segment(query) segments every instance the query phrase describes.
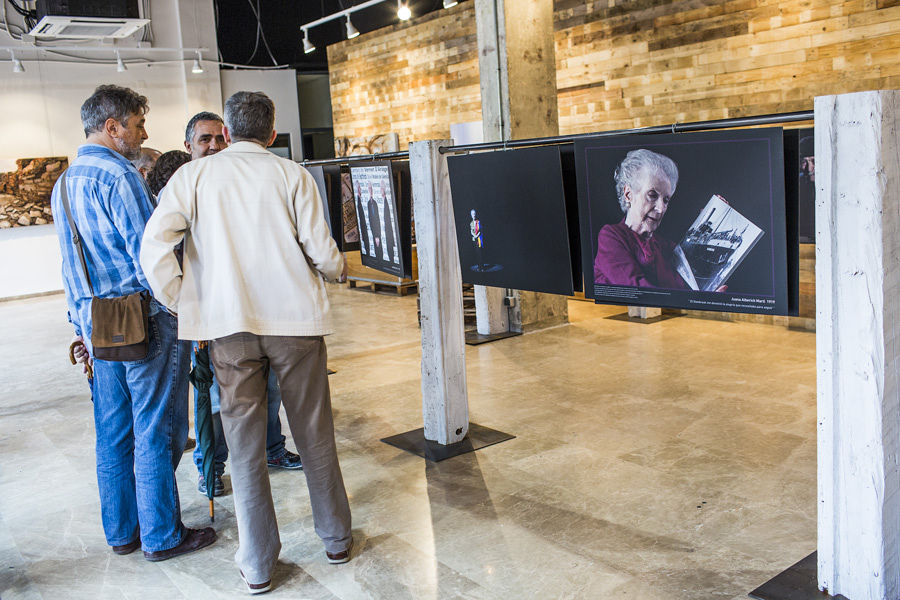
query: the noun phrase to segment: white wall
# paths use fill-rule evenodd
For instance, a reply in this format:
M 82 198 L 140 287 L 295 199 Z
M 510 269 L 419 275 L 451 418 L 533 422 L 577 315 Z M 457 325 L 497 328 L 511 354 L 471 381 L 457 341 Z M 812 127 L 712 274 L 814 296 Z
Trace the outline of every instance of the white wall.
M 39 226 L 18 227 L 0 231 L 0 272 L 0 299 L 62 290 L 61 267 L 61 257 L 55 230 L 52 225 L 37 225 Z
M 67 63 L 51 62 L 64 59 L 40 53 L 24 45 L 17 55 L 24 63 L 25 73 L 14 74 L 9 60 L 0 60 L 0 170 L 12 170 L 16 158 L 66 156 L 71 160 L 85 139 L 80 120 L 80 106 L 98 85 L 108 83 L 129 87 L 148 97 L 151 111 L 147 114 L 148 146 L 161 150 L 183 149 L 184 128 L 190 116 L 201 110 L 222 111 L 221 85 L 217 63 L 204 61 L 204 74 L 191 74 L 193 55 L 182 61 L 183 52 L 140 54 L 139 50 L 123 52 L 123 59 L 140 56 L 165 61 L 152 64 L 130 64 L 126 72 L 118 73 L 113 55 L 66 52 L 81 57 L 110 56 L 109 64 Z M 49 229 L 33 227 L 0 230 L 0 298 L 59 289 L 59 252 L 55 236 L 23 233 L 23 229 Z M 195 47 L 209 48 L 204 57 L 216 58 L 217 49 L 212 0 L 151 0 L 153 46 L 174 48 Z M 0 31 L 0 45 L 21 45 Z M 52 279 L 56 288 L 48 288 Z M 21 252 L 25 244 L 29 252 Z M 8 10 L 11 20 L 14 11 Z
M 266 71 L 256 70 L 223 70 L 221 74 L 222 96 L 225 100 L 234 93 L 240 91 L 260 91 L 269 96 L 275 104 L 275 128 L 278 133 L 291 133 L 292 159 L 302 160 L 300 121 L 297 88 L 297 76 L 295 70 L 270 70 Z

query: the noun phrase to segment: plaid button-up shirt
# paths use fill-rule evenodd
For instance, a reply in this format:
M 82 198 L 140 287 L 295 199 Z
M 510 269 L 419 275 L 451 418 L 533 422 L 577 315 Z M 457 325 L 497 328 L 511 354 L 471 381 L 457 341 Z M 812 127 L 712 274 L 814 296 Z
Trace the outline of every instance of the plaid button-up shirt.
M 146 223 L 154 209 L 154 201 L 141 175 L 125 157 L 104 146 L 89 144 L 80 147 L 66 174 L 67 193 L 73 219 L 80 236 L 95 297 L 122 296 L 151 289 L 139 265 L 140 244 Z M 62 254 L 62 275 L 71 322 L 90 348 L 92 294 L 84 275 L 78 251 L 73 242 L 71 229 L 63 207 L 59 190 L 63 178 L 59 178 L 52 192 L 51 205 Z

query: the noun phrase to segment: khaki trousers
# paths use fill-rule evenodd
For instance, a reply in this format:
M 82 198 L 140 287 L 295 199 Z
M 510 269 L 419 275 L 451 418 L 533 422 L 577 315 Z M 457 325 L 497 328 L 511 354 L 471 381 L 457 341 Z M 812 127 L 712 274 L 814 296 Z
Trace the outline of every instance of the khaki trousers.
M 266 386 L 269 368 L 274 370 L 281 389 L 282 401 L 293 438 L 304 467 L 316 532 L 324 542 L 326 551 L 335 553 L 347 549 L 351 541 L 351 514 L 337 456 L 326 364 L 326 347 L 322 337 L 260 336 L 248 333 L 240 333 L 211 341 L 210 348 L 221 395 L 221 417 L 226 440 L 231 452 L 232 485 L 239 536 L 239 548 L 234 559 L 250 584 L 269 581 L 281 547 L 266 462 L 266 423 L 267 413 Z

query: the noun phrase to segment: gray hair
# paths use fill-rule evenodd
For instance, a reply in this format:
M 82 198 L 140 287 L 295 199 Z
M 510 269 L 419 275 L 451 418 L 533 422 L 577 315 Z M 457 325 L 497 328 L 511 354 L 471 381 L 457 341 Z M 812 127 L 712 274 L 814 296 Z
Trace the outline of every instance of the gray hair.
M 161 154 L 159 150 L 147 147 L 142 147 L 140 155 L 137 159 L 131 161 L 135 168 L 139 170 L 142 168 L 149 168 L 153 166 Z
M 200 121 L 213 121 L 221 123 L 224 123 L 222 117 L 215 113 L 207 111 L 203 111 L 194 115 L 187 124 L 185 132 L 185 142 L 192 143 L 194 131 L 196 124 Z
M 147 98 L 128 88 L 112 85 L 101 85 L 95 89 L 94 93 L 82 104 L 80 111 L 84 131 L 86 136 L 102 130 L 107 120 L 113 118 L 124 126 L 128 118 L 133 115 L 142 116 L 148 112 L 149 106 Z
M 626 185 L 633 189 L 640 185 L 640 177 L 644 170 L 654 169 L 663 173 L 671 183 L 673 195 L 678 182 L 679 175 L 676 163 L 668 157 L 646 149 L 636 149 L 628 152 L 626 156 L 616 168 L 614 174 L 617 195 L 620 207 L 623 212 L 627 212 L 627 202 L 624 191 Z
M 268 142 L 274 128 L 275 107 L 271 99 L 262 92 L 255 92 L 240 91 L 233 94 L 225 103 L 225 124 L 233 140 L 250 140 L 259 142 L 264 144 Z

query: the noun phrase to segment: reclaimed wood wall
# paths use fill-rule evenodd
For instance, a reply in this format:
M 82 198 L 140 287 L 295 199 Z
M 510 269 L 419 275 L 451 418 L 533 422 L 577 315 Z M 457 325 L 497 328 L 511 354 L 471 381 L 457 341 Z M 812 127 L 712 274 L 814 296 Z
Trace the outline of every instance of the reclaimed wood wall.
M 812 109 L 814 96 L 864 90 L 900 88 L 900 0 L 555 0 L 555 28 L 560 134 Z M 329 46 L 328 53 L 335 136 L 359 137 L 397 131 L 402 146 L 413 140 L 448 137 L 450 124 L 481 120 L 474 1 L 466 0 L 455 7 Z
M 450 124 L 482 120 L 474 2 L 465 1 L 450 9 L 435 11 L 411 22 L 397 24 L 327 47 L 335 137 L 357 138 L 394 132 L 398 134 L 403 148 L 411 141 L 449 138 Z
M 560 133 L 571 133 L 813 109 L 814 96 L 877 89 L 900 88 L 900 0 L 601 0 L 556 0 L 556 48 Z

